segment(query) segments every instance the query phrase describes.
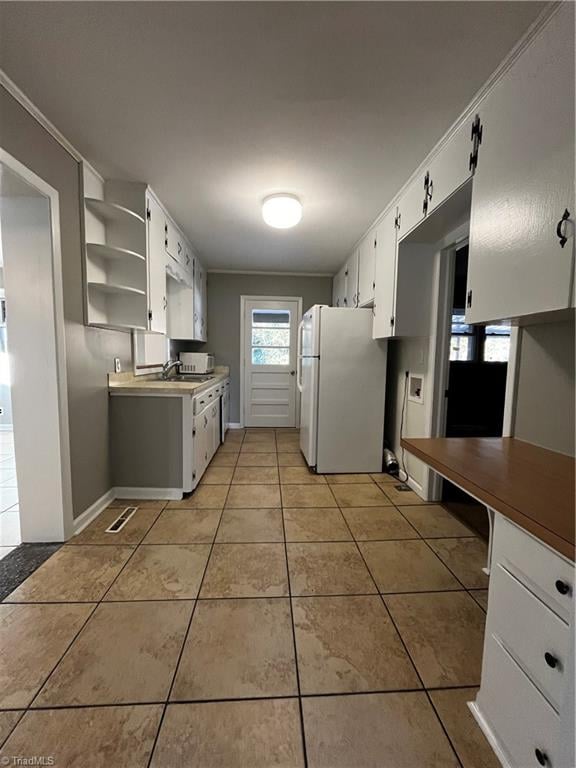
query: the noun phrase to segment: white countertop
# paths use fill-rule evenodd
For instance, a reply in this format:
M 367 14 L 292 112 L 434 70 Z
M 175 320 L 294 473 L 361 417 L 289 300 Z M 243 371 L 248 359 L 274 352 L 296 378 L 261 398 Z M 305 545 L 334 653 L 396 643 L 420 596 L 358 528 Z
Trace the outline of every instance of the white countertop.
M 148 374 L 140 376 L 135 376 L 131 373 L 108 374 L 108 386 L 110 394 L 127 394 L 131 392 L 157 395 L 174 394 L 180 395 L 195 394 L 208 389 L 226 380 L 229 376 L 229 368 L 224 366 L 218 366 L 210 380 L 201 382 L 189 381 L 158 380 L 158 374 Z

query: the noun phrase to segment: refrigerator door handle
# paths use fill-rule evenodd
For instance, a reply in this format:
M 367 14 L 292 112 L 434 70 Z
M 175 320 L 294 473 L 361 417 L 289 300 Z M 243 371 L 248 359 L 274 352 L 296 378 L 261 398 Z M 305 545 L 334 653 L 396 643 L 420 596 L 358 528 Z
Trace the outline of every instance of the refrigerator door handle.
M 297 368 L 296 381 L 299 392 L 302 393 L 302 383 L 301 379 L 302 369 L 301 361 L 302 341 L 302 331 L 304 320 L 302 320 L 299 325 L 298 329 L 297 342 Z

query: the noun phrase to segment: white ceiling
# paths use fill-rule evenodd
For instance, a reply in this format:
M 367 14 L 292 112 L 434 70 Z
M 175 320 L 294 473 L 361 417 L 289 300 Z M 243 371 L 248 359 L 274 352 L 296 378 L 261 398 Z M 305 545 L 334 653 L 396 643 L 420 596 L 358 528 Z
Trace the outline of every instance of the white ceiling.
M 320 272 L 334 272 L 352 246 L 541 11 L 542 2 L 415 2 L 245 2 L 49 3 L 7 2 L 1 4 L 0 66 L 90 162 L 106 176 L 146 181 L 154 188 L 211 268 Z M 261 220 L 260 200 L 276 190 L 299 194 L 304 204 L 304 219 L 294 231 L 271 230 Z

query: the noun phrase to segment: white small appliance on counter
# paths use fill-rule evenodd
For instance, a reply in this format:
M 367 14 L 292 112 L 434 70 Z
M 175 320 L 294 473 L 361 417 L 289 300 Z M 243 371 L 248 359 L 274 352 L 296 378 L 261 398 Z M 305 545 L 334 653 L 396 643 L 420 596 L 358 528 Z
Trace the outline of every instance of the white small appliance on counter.
M 180 369 L 180 373 L 197 374 L 206 374 L 213 373 L 215 366 L 215 358 L 213 354 L 201 352 L 180 352 L 179 357 L 181 364 Z
M 378 472 L 382 471 L 387 351 L 387 342 L 372 340 L 372 309 L 341 309 L 316 304 L 304 315 L 299 328 L 297 381 L 301 396 L 300 446 L 308 465 L 320 473 L 347 473 Z

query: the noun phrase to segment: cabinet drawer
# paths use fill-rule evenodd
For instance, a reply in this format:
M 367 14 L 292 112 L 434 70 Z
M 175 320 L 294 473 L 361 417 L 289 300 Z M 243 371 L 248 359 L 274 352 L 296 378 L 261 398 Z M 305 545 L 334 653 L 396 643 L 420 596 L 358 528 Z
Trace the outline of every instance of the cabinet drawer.
M 549 606 L 555 612 L 570 624 L 573 619 L 574 566 L 531 536 L 510 522 L 501 515 L 496 514 L 492 560 L 494 565 L 500 563 Z
M 477 707 L 487 722 L 514 768 L 538 768 L 542 763 L 549 768 L 567 768 L 561 764 L 560 721 L 556 713 L 496 638 L 488 636 L 485 643 L 482 676 L 482 685 L 477 697 Z M 543 763 L 539 762 L 536 751 L 546 758 Z
M 570 652 L 570 634 L 568 625 L 549 609 L 501 566 L 497 564 L 491 574 L 488 631 L 497 636 L 505 647 L 559 712 L 566 697 L 568 682 L 567 678 L 568 656 Z

